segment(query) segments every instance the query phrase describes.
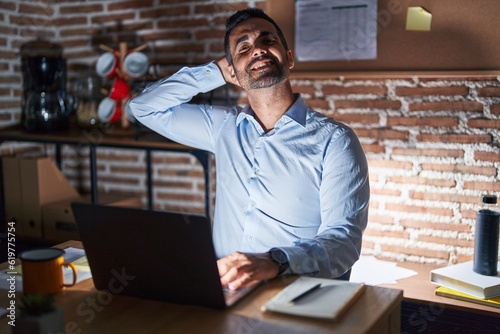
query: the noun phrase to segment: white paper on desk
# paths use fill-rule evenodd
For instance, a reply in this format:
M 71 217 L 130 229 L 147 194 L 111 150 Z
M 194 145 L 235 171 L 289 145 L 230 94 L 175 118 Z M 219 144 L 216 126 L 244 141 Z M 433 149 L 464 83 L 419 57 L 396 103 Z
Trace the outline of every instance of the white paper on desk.
M 69 262 L 73 263 L 76 267 L 77 271 L 77 279 L 76 284 L 82 281 L 92 277 L 91 272 L 86 259 L 86 255 L 84 250 L 80 248 L 69 247 L 64 249 L 65 252 L 64 257 L 65 262 Z M 73 281 L 73 272 L 71 268 L 67 267 L 63 267 L 64 281 L 65 284 L 71 284 Z
M 72 247 L 69 247 L 64 249 L 65 254 L 64 255 L 64 261 L 67 262 L 73 262 L 79 259 L 84 256 L 85 256 L 85 252 L 84 249 Z
M 85 265 L 78 265 L 78 261 L 82 262 L 82 259 L 85 255 L 85 251 L 82 249 L 70 247 L 65 249 L 64 260 L 67 262 L 77 262 L 76 268 L 77 270 L 77 283 L 92 277 L 91 272 L 89 267 Z M 12 277 L 10 276 L 15 276 L 15 288 L 16 292 L 22 292 L 22 275 L 15 275 L 7 274 L 8 270 L 2 270 L 0 273 L 0 289 L 9 290 L 11 286 L 11 281 L 7 281 Z M 71 284 L 73 281 L 73 271 L 68 267 L 63 267 L 64 283 L 67 284 Z
M 375 59 L 377 55 L 377 0 L 296 0 L 295 35 L 295 53 L 298 61 L 345 60 Z
M 369 285 L 388 284 L 396 284 L 397 280 L 413 276 L 417 274 L 415 271 L 404 268 L 398 267 L 396 262 L 392 262 L 379 260 L 372 256 L 361 256 L 359 260 L 354 265 L 351 272 L 350 281 L 353 282 L 364 283 Z

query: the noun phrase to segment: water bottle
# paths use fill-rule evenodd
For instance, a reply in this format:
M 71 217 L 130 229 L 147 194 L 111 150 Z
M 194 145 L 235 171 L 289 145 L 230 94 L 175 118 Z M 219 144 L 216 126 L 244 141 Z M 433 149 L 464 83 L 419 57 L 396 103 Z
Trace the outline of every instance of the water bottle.
M 497 265 L 498 261 L 499 233 L 500 217 L 500 213 L 496 210 L 497 196 L 493 195 L 483 195 L 482 198 L 483 208 L 477 212 L 476 217 L 475 240 L 474 246 L 473 271 L 479 274 L 491 276 L 497 275 L 498 271 Z

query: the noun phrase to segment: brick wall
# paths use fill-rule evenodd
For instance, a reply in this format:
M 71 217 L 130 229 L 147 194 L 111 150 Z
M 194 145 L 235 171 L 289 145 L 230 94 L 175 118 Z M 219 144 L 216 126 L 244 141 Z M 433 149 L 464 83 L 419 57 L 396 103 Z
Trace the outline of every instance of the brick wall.
M 303 94 L 310 106 L 350 125 L 358 134 L 369 160 L 372 195 L 368 228 L 364 237 L 363 252 L 394 260 L 438 263 L 459 262 L 472 259 L 475 213 L 478 209 L 481 193 L 500 193 L 500 77 L 478 73 L 432 75 L 422 74 L 320 74 L 292 74 L 294 89 Z M 18 51 L 21 44 L 38 36 L 44 37 L 63 45 L 71 80 L 81 71 L 92 68 L 100 52 L 99 43 L 117 48 L 119 41 L 126 41 L 130 48 L 146 43 L 148 47 L 144 52 L 154 61 L 177 64 L 205 62 L 221 56 L 225 20 L 234 10 L 255 5 L 264 7 L 264 1 L 178 1 L 174 0 L 98 1 L 44 1 L 28 2 L 0 0 L 0 72 L 0 128 L 20 122 L 21 77 Z M 156 208 L 203 212 L 203 171 L 196 159 L 187 154 L 153 153 Z M 133 193 L 145 197 L 144 154 L 136 151 L 98 149 L 98 178 L 101 191 Z M 64 174 L 82 191 L 89 189 L 88 153 L 76 147 L 64 147 Z M 53 147 L 4 142 L 0 149 L 0 154 L 37 149 L 53 155 Z
M 358 75 L 354 78 L 333 77 L 326 80 L 308 80 L 303 76 L 294 82 L 296 90 L 308 97 L 311 105 L 329 115 L 352 126 L 362 142 L 369 161 L 372 195 L 369 224 L 364 240 L 364 252 L 383 256 L 402 261 L 460 262 L 471 259 L 473 248 L 475 214 L 482 193 L 494 193 L 498 195 L 500 191 L 499 173 L 500 159 L 499 141 L 500 117 L 500 85 L 497 77 L 458 76 L 401 76 L 395 79 L 389 76 L 363 77 Z

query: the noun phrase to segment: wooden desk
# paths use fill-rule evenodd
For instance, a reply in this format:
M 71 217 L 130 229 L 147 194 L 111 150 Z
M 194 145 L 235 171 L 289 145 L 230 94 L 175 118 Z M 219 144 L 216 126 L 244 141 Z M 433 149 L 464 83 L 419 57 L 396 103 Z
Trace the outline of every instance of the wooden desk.
M 403 293 L 399 290 L 368 286 L 361 297 L 337 323 L 324 320 L 310 319 L 277 314 L 261 313 L 260 306 L 294 279 L 276 279 L 260 287 L 230 309 L 219 310 L 140 299 L 95 291 L 92 280 L 84 281 L 71 288 L 67 288 L 55 298 L 65 311 L 66 334 L 81 333 L 103 334 L 118 333 L 237 333 L 274 333 L 279 334 L 308 333 L 400 333 L 400 307 Z M 4 317 L 0 320 L 0 333 L 8 333 L 8 319 Z M 60 248 L 73 247 L 82 247 L 80 242 L 71 241 L 56 246 Z M 0 290 L 0 307 L 6 307 L 8 302 L 7 295 Z
M 430 270 L 442 267 L 432 265 L 412 263 L 399 263 L 398 266 L 416 271 L 417 275 L 404 279 L 398 280 L 397 284 L 389 284 L 380 286 L 403 290 L 404 300 L 402 304 L 402 316 L 401 320 L 402 332 L 413 333 L 479 333 L 483 334 L 488 333 L 500 333 L 500 309 L 492 307 L 435 295 L 434 292 L 438 286 L 430 282 Z
M 100 147 L 143 150 L 146 154 L 146 177 L 148 208 L 153 209 L 153 191 L 151 155 L 152 151 L 163 151 L 188 153 L 197 158 L 204 170 L 205 184 L 205 209 L 207 217 L 210 217 L 210 153 L 205 151 L 176 143 L 148 130 L 133 127 L 126 129 L 105 132 L 99 129 L 87 130 L 71 126 L 67 131 L 39 132 L 28 132 L 19 125 L 11 127 L 0 129 L 0 144 L 5 141 L 43 143 L 54 144 L 56 148 L 56 162 L 61 168 L 61 145 L 71 145 L 89 147 L 89 156 L 91 191 L 91 198 L 93 203 L 98 203 L 97 172 L 96 163 L 96 149 Z M 0 191 L 3 191 L 3 183 L 0 177 Z M 4 217 L 4 212 L 0 212 L 0 217 Z M 3 205 L 0 210 L 3 210 Z

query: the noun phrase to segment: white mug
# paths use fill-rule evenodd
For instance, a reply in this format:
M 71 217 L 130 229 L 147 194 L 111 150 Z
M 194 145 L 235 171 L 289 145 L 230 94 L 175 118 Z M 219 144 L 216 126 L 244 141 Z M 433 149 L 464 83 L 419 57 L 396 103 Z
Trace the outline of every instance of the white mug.
M 118 64 L 118 60 L 114 53 L 112 52 L 104 52 L 98 59 L 96 65 L 96 71 L 98 75 L 102 77 L 111 78 L 115 75 L 117 66 Z
M 128 100 L 125 105 L 125 114 L 127 118 L 130 122 L 134 122 L 136 121 L 135 117 L 132 112 L 130 106 L 130 100 Z
M 125 58 L 123 64 L 123 69 L 127 75 L 133 78 L 137 78 L 140 77 L 146 73 L 148 69 L 149 63 L 148 57 L 142 52 L 135 51 L 128 54 Z
M 98 109 L 98 117 L 101 122 L 108 123 L 112 123 L 119 120 L 122 114 L 121 102 L 116 100 L 106 97 L 100 102 Z

